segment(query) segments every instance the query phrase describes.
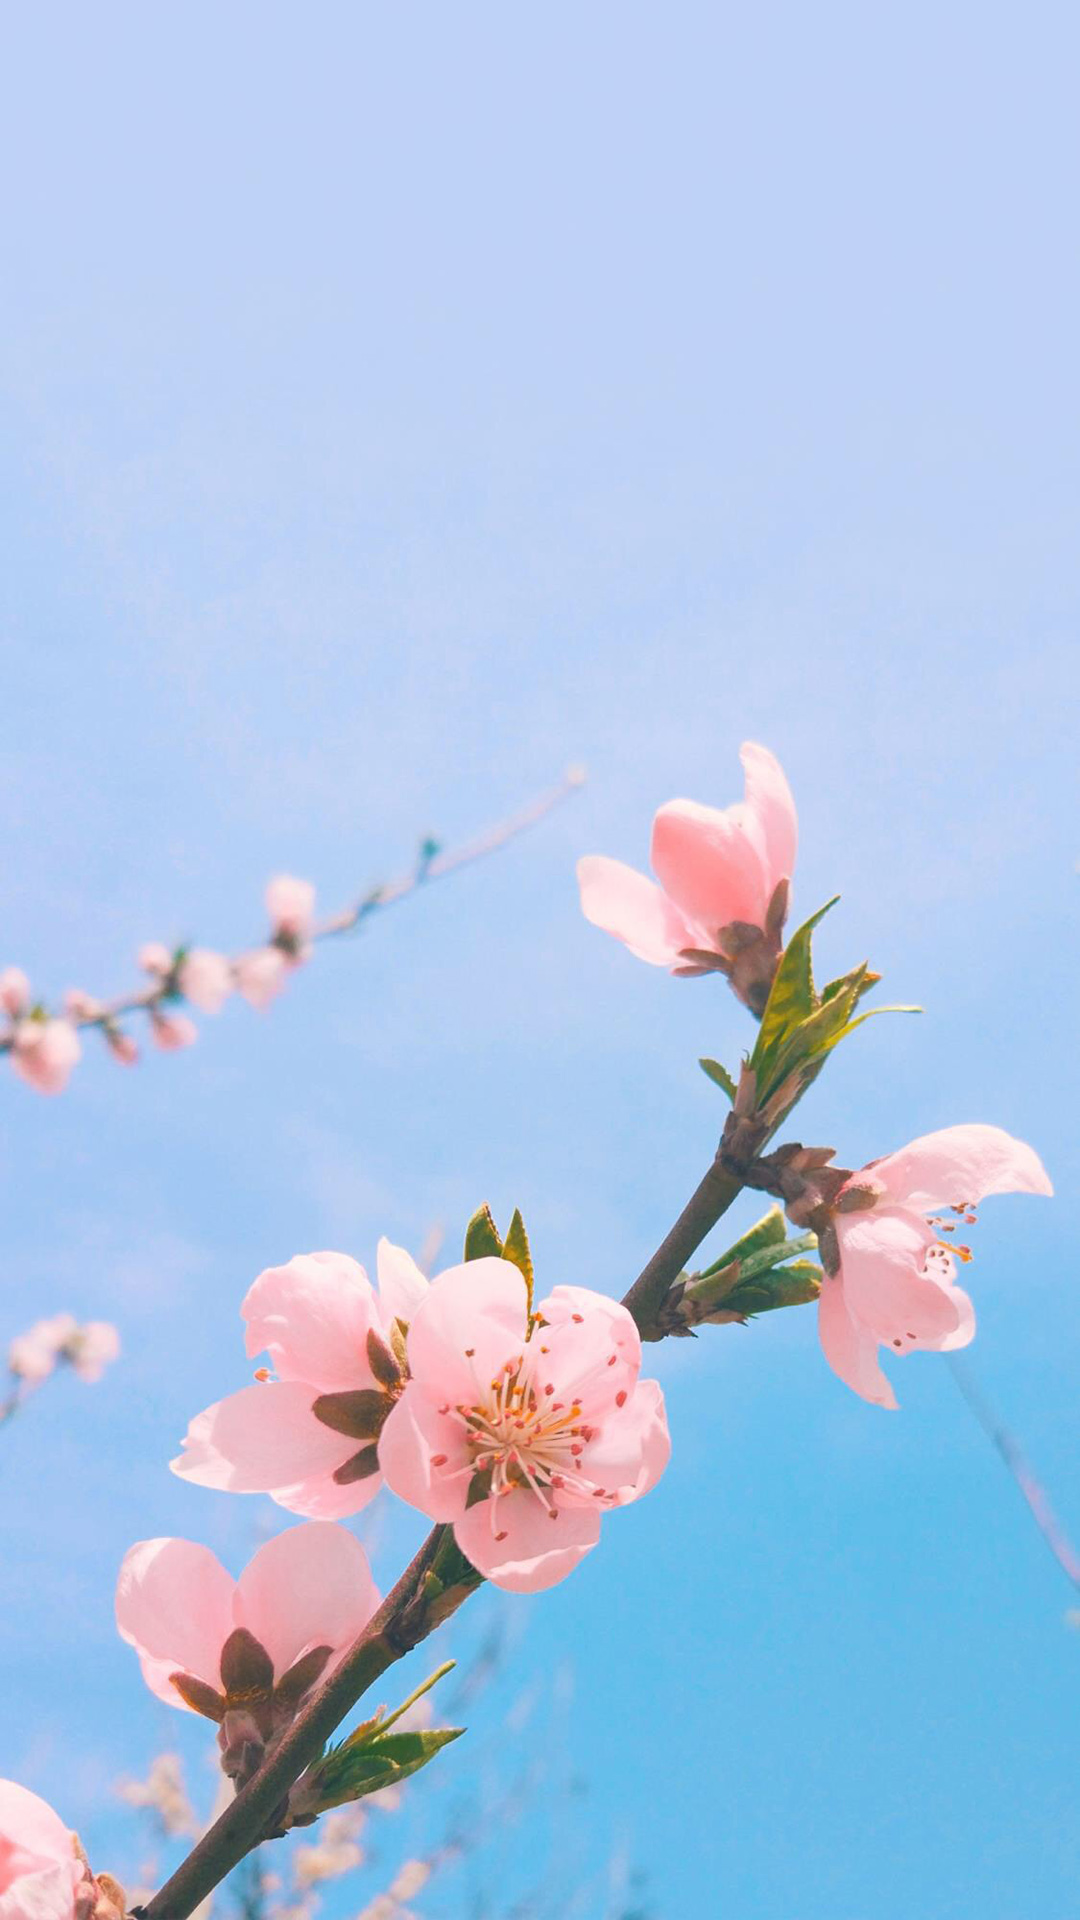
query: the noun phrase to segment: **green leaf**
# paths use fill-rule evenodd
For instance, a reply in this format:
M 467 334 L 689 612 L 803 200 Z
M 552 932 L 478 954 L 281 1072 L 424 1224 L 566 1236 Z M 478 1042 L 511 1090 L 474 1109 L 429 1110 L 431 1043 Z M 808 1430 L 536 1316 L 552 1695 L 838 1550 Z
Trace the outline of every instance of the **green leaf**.
M 813 931 L 840 897 L 834 896 L 794 932 L 782 955 L 763 1016 L 755 1053 L 766 1053 L 792 1026 L 812 1012 L 817 1004 L 811 965 L 811 943 Z
M 406 1712 L 455 1666 L 453 1661 L 447 1661 L 435 1670 L 395 1711 L 386 1716 L 381 1708 L 373 1717 L 361 1723 L 338 1745 L 329 1747 L 299 1782 L 298 1798 L 308 1819 L 331 1808 L 362 1797 L 410 1776 L 465 1731 L 461 1728 L 450 1728 L 390 1731 Z
M 503 1244 L 496 1228 L 490 1208 L 486 1203 L 474 1213 L 467 1226 L 464 1247 L 464 1260 L 469 1261 L 484 1257 L 503 1257 Z
M 747 1316 L 813 1302 L 819 1297 L 822 1269 L 811 1261 L 796 1261 L 751 1279 L 743 1279 L 725 1295 L 722 1304 L 724 1311 Z
M 525 1280 L 527 1295 L 527 1313 L 532 1314 L 534 1272 L 528 1238 L 520 1211 L 515 1208 L 503 1246 L 502 1258 L 516 1265 L 522 1273 Z
M 869 1009 L 849 1021 L 837 1038 L 842 1038 L 870 1019 L 879 1015 L 897 1013 L 921 1013 L 925 1010 L 921 1006 L 913 1004 L 892 1004 Z
M 322 1812 L 361 1798 L 404 1780 L 427 1764 L 446 1746 L 461 1736 L 464 1728 L 442 1728 L 383 1733 L 366 1731 L 362 1741 L 354 1745 L 351 1738 L 326 1753 L 313 1772 L 312 1788 L 317 1794 L 318 1811 Z
M 776 1247 L 784 1242 L 786 1237 L 786 1225 L 783 1211 L 779 1205 L 774 1205 L 769 1211 L 717 1259 L 701 1272 L 703 1276 L 720 1270 L 735 1260 L 742 1262 L 765 1247 Z
M 736 1097 L 736 1084 L 732 1077 L 722 1064 L 708 1057 L 699 1058 L 700 1066 L 710 1080 L 720 1087 L 733 1104 Z

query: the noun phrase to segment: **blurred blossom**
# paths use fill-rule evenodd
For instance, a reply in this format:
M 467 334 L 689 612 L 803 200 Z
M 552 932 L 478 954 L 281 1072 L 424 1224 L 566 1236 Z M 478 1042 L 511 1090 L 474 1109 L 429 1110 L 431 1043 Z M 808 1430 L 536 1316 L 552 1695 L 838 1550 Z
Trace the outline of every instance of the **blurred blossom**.
M 284 953 L 278 948 L 267 947 L 258 949 L 240 956 L 235 965 L 235 978 L 238 991 L 249 1004 L 260 1010 L 266 1008 L 282 988 L 289 970 L 289 963 Z
M 80 1326 L 73 1316 L 65 1313 L 38 1322 L 10 1343 L 8 1355 L 9 1370 L 30 1384 L 40 1384 L 62 1363 L 70 1364 L 83 1380 L 92 1383 L 100 1379 L 106 1366 L 119 1356 L 120 1344 L 118 1332 L 110 1323 L 94 1321 Z
M 67 1019 L 52 1018 L 44 1020 L 21 1020 L 15 1028 L 11 1053 L 13 1069 L 26 1084 L 42 1094 L 55 1094 L 64 1091 L 73 1068 L 81 1057 L 82 1047 L 75 1029 Z
M 185 1014 L 167 1014 L 154 1007 L 151 1011 L 152 1034 L 156 1045 L 164 1051 L 180 1050 L 193 1044 L 198 1036 L 198 1031 L 193 1021 Z
M 300 941 L 307 939 L 311 933 L 314 913 L 315 889 L 312 883 L 285 874 L 272 879 L 267 886 L 265 898 L 266 909 L 275 933 Z
M 81 988 L 70 988 L 65 991 L 63 998 L 64 1013 L 69 1020 L 73 1022 L 92 1020 L 98 1018 L 102 1011 L 102 1003 Z
M 172 971 L 173 957 L 170 951 L 162 942 L 150 942 L 142 945 L 138 950 L 137 959 L 140 968 L 149 973 L 164 976 Z
M 14 1018 L 18 1018 L 29 1010 L 31 1002 L 31 993 L 29 981 L 25 973 L 17 967 L 9 967 L 0 973 L 0 1005 Z
M 145 1781 L 122 1780 L 117 1787 L 118 1795 L 130 1806 L 155 1813 L 167 1837 L 198 1837 L 199 1824 L 184 1787 L 181 1759 L 175 1753 L 165 1752 L 154 1758 Z
M 203 1012 L 213 1014 L 218 1012 L 232 991 L 233 977 L 230 963 L 222 954 L 206 949 L 196 948 L 187 954 L 179 969 L 179 986 L 184 996 Z

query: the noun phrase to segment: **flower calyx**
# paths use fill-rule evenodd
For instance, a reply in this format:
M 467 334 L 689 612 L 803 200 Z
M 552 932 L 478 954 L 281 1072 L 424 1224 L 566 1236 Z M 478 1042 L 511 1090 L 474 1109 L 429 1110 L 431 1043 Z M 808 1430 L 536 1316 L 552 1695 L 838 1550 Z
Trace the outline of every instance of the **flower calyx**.
M 192 1675 L 180 1672 L 171 1675 L 171 1682 L 189 1708 L 217 1723 L 222 1769 L 238 1789 L 256 1772 L 268 1750 L 293 1720 L 302 1702 L 322 1675 L 333 1650 L 327 1645 L 314 1647 L 305 1652 L 275 1685 L 273 1660 L 257 1638 L 246 1628 L 235 1628 L 224 1644 L 220 1658 L 220 1691 Z
M 782 878 L 771 895 L 763 926 L 737 920 L 715 929 L 715 946 L 709 949 L 689 948 L 680 951 L 677 974 L 690 978 L 716 971 L 725 977 L 736 995 L 759 1021 L 765 1010 L 783 951 L 782 931 L 787 915 L 790 893 L 790 881 Z
M 403 1321 L 395 1319 L 387 1343 L 374 1328 L 368 1330 L 366 1346 L 368 1364 L 377 1387 L 323 1393 L 313 1401 L 312 1412 L 320 1423 L 358 1442 L 358 1449 L 332 1475 L 338 1485 L 347 1485 L 371 1476 L 378 1471 L 378 1443 L 383 1427 L 407 1382 L 406 1337 L 407 1329 Z

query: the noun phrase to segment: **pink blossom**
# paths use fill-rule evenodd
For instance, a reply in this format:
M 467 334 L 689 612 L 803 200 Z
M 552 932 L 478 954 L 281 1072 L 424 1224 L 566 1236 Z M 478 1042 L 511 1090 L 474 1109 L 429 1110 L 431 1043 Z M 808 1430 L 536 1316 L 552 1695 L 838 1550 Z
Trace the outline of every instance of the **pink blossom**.
M 637 957 L 680 973 L 704 971 L 705 967 L 683 957 L 689 952 L 730 957 L 734 945 L 724 931 L 735 928 L 779 931 L 786 907 L 786 889 L 776 906 L 777 890 L 793 875 L 797 843 L 797 822 L 793 798 L 780 765 L 766 748 L 747 742 L 740 753 L 745 775 L 745 800 L 721 810 L 680 798 L 664 804 L 654 818 L 650 859 L 660 885 L 620 861 L 603 856 L 587 856 L 577 863 L 582 909 L 589 921 L 620 938 Z
M 290 1528 L 262 1545 L 236 1582 L 207 1547 L 182 1539 L 159 1538 L 136 1543 L 123 1558 L 116 1593 L 116 1620 L 121 1637 L 136 1649 L 146 1684 L 163 1702 L 220 1719 L 234 1702 L 238 1679 L 246 1679 L 249 1706 L 252 1692 L 261 1692 L 269 1714 L 287 1705 L 289 1718 L 309 1687 L 333 1670 L 374 1613 L 379 1601 L 364 1550 L 354 1535 L 334 1523 L 316 1522 Z M 243 1652 L 248 1674 L 236 1672 Z M 246 1637 L 242 1648 L 234 1637 L 240 1632 Z M 176 1679 L 196 1683 L 178 1687 Z M 265 1739 L 273 1728 L 261 1727 Z
M 92 1894 L 85 1864 L 78 1855 L 73 1834 L 44 1800 L 11 1780 L 0 1780 L 0 1920 L 76 1920 L 90 1908 Z
M 241 956 L 234 965 L 237 989 L 249 1004 L 260 1010 L 265 1009 L 281 990 L 290 970 L 289 962 L 281 948 L 259 948 Z
M 656 1484 L 670 1453 L 662 1393 L 654 1380 L 639 1380 L 641 1344 L 635 1323 L 624 1306 L 580 1286 L 559 1286 L 540 1304 L 530 1329 L 524 1283 L 516 1265 L 486 1257 L 450 1269 L 436 1278 L 410 1324 L 407 1343 L 410 1380 L 383 1429 L 378 1456 L 388 1486 L 437 1521 L 453 1523 L 457 1543 L 469 1560 L 496 1585 L 514 1591 L 537 1591 L 561 1580 L 598 1541 L 602 1513 L 636 1499 Z
M 193 1021 L 184 1013 L 165 1013 L 157 1008 L 151 1008 L 151 1024 L 154 1041 L 159 1048 L 166 1051 L 180 1050 L 193 1044 L 198 1036 L 198 1031 Z
M 163 977 L 171 973 L 173 966 L 173 953 L 161 942 L 149 942 L 140 947 L 137 957 L 139 967 L 146 972 Z
M 296 941 L 305 941 L 311 933 L 314 913 L 315 889 L 311 883 L 288 875 L 280 875 L 269 881 L 265 897 L 266 909 L 274 932 Z
M 135 1065 L 140 1057 L 137 1043 L 132 1035 L 116 1027 L 108 1026 L 105 1031 L 106 1041 L 115 1060 L 122 1065 Z
M 267 1352 L 276 1373 L 211 1406 L 193 1420 L 172 1470 L 198 1484 L 240 1492 L 266 1492 L 285 1509 L 317 1519 L 336 1519 L 357 1512 L 369 1502 L 381 1485 L 376 1448 L 377 1437 L 403 1386 L 398 1321 L 407 1325 L 428 1284 L 406 1251 L 383 1238 L 378 1245 L 378 1295 L 361 1266 L 347 1254 L 328 1252 L 299 1256 L 258 1276 L 242 1304 L 248 1356 Z
M 17 1019 L 29 1011 L 31 1003 L 31 990 L 29 981 L 25 973 L 17 967 L 9 967 L 0 972 L 0 1005 L 8 1014 Z
M 120 1353 L 120 1341 L 118 1331 L 111 1323 L 92 1321 L 79 1328 L 73 1341 L 69 1342 L 66 1356 L 81 1379 L 88 1383 L 95 1383 L 102 1378 L 105 1368 L 116 1360 Z
M 100 1380 L 106 1366 L 119 1357 L 120 1345 L 117 1329 L 109 1323 L 95 1321 L 80 1325 L 70 1313 L 62 1313 L 37 1322 L 10 1343 L 8 1351 L 9 1370 L 31 1384 L 39 1384 L 50 1375 L 61 1361 L 69 1363 L 83 1380 L 92 1383 Z
M 14 1031 L 11 1053 L 13 1069 L 26 1084 L 42 1094 L 58 1094 L 66 1087 L 72 1070 L 81 1057 L 82 1047 L 74 1027 L 66 1019 L 50 1018 L 43 1020 L 30 1019 L 19 1021 Z
M 217 1014 L 233 989 L 232 969 L 229 962 L 222 954 L 206 949 L 194 948 L 186 956 L 180 966 L 178 984 L 183 995 L 204 1013 Z
M 32 1383 L 38 1384 L 49 1376 L 60 1361 L 67 1343 L 78 1336 L 79 1328 L 74 1316 L 67 1312 L 38 1321 L 11 1341 L 8 1351 L 8 1365 L 11 1372 Z
M 65 1016 L 74 1024 L 93 1020 L 99 1017 L 102 1011 L 102 1003 L 81 988 L 72 988 L 65 991 L 63 1002 Z
M 975 1205 L 985 1197 L 1004 1192 L 1052 1193 L 1051 1183 L 1035 1151 L 997 1127 L 969 1123 L 934 1132 L 856 1172 L 839 1192 L 833 1219 L 838 1247 L 838 1269 L 823 1279 L 819 1303 L 819 1332 L 825 1356 L 833 1370 L 861 1397 L 892 1410 L 897 1400 L 876 1356 L 880 1345 L 901 1356 L 916 1350 L 949 1351 L 968 1345 L 975 1333 L 975 1311 L 968 1294 L 955 1283 L 956 1260 L 969 1261 L 971 1250 L 950 1240 L 961 1220 L 973 1221 Z M 951 1221 L 936 1217 L 941 1208 L 952 1210 Z

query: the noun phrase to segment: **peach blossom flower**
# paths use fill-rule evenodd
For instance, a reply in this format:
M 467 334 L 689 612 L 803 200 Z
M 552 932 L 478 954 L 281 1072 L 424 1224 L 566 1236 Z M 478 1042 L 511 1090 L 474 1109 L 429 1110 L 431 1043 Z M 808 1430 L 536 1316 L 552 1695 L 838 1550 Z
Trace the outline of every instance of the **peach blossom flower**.
M 178 983 L 182 994 L 204 1013 L 217 1014 L 233 989 L 232 969 L 229 962 L 223 955 L 208 949 L 194 948 L 186 955 L 179 969 Z
M 87 1383 L 95 1383 L 101 1379 L 106 1367 L 114 1362 L 120 1355 L 120 1341 L 118 1331 L 111 1323 L 92 1321 L 79 1328 L 73 1341 L 69 1342 L 66 1357 L 80 1378 Z
M 19 1021 L 14 1030 L 11 1058 L 14 1070 L 26 1084 L 42 1094 L 56 1094 L 64 1090 L 74 1067 L 81 1057 L 82 1047 L 74 1027 L 66 1019 L 48 1018 L 44 1020 L 29 1019 Z
M 127 1066 L 136 1064 L 140 1058 L 138 1045 L 133 1036 L 118 1027 L 108 1026 L 105 1031 L 105 1037 L 113 1058 L 119 1063 Z
M 151 942 L 141 945 L 137 957 L 139 967 L 144 971 L 163 977 L 171 973 L 173 966 L 173 953 L 161 942 Z
M 0 972 L 0 1007 L 16 1019 L 28 1012 L 31 1004 L 31 990 L 29 981 L 25 973 L 17 967 L 9 967 Z
M 664 804 L 654 818 L 650 859 L 660 885 L 620 861 L 603 856 L 586 856 L 577 865 L 582 911 L 592 923 L 615 935 L 639 958 L 682 975 L 709 971 L 710 955 L 728 963 L 755 931 L 768 935 L 777 952 L 796 855 L 797 823 L 793 798 L 779 763 L 765 747 L 747 742 L 740 753 L 745 775 L 745 799 L 723 811 L 682 798 Z
M 77 1854 L 74 1836 L 45 1801 L 11 1780 L 0 1780 L 0 1920 L 75 1920 L 91 1907 L 92 1893 L 85 1864 Z
M 65 990 L 63 1000 L 64 1014 L 74 1024 L 97 1019 L 103 1011 L 101 1002 L 79 987 Z
M 499 1258 L 480 1258 L 439 1274 L 416 1311 L 408 1332 L 409 1383 L 381 1432 L 378 1460 L 390 1489 L 434 1519 L 452 1523 L 461 1552 L 496 1585 L 514 1591 L 537 1591 L 560 1581 L 598 1541 L 602 1513 L 639 1498 L 654 1485 L 667 1464 L 670 1448 L 661 1389 L 654 1380 L 639 1380 L 641 1341 L 634 1321 L 623 1305 L 585 1288 L 561 1285 L 540 1303 L 530 1328 L 524 1282 L 517 1267 Z
M 62 1313 L 37 1322 L 9 1343 L 8 1365 L 11 1372 L 32 1384 L 41 1384 L 62 1361 L 70 1364 L 83 1380 L 92 1383 L 100 1380 L 106 1366 L 119 1357 L 120 1345 L 117 1329 L 109 1323 L 95 1321 L 80 1325 L 70 1313 Z
M 286 875 L 278 875 L 269 882 L 265 896 L 266 910 L 275 933 L 300 942 L 307 940 L 311 932 L 314 914 L 315 889 L 312 883 Z
M 155 1007 L 150 1009 L 152 1034 L 156 1045 L 164 1051 L 180 1050 L 193 1044 L 198 1036 L 198 1031 L 193 1021 L 184 1013 L 166 1013 Z
M 123 1558 L 116 1593 L 116 1621 L 121 1637 L 136 1649 L 147 1686 L 164 1702 L 221 1721 L 230 1709 L 241 1706 L 253 1715 L 263 1741 L 291 1717 L 311 1687 L 332 1671 L 372 1616 L 379 1601 L 363 1546 L 348 1530 L 328 1522 L 316 1522 L 290 1528 L 263 1544 L 235 1582 L 208 1548 L 183 1539 L 159 1538 L 136 1543 Z
M 826 1359 L 840 1378 L 862 1397 L 890 1410 L 897 1407 L 896 1396 L 877 1359 L 879 1345 L 901 1355 L 917 1350 L 948 1351 L 968 1345 L 975 1333 L 975 1311 L 967 1292 L 955 1284 L 956 1259 L 971 1259 L 969 1248 L 946 1243 L 940 1236 L 954 1233 L 960 1220 L 973 1221 L 975 1205 L 987 1196 L 1011 1191 L 1051 1195 L 1052 1185 L 1035 1150 L 995 1126 L 968 1123 L 932 1133 L 856 1172 L 838 1193 L 833 1221 L 838 1249 L 836 1271 L 823 1277 L 819 1305 L 819 1334 Z M 943 1207 L 954 1213 L 950 1222 L 936 1216 Z
M 279 947 L 259 948 L 241 956 L 234 965 L 237 989 L 250 1005 L 260 1010 L 265 1009 L 281 990 L 290 970 L 289 960 Z
M 347 1254 L 327 1252 L 295 1257 L 283 1266 L 265 1270 L 252 1285 L 242 1305 L 248 1356 L 268 1352 L 276 1373 L 211 1406 L 193 1420 L 172 1470 L 198 1484 L 240 1492 L 265 1492 L 286 1509 L 316 1519 L 336 1519 L 357 1512 L 371 1500 L 380 1485 L 376 1447 L 379 1432 L 403 1386 L 398 1321 L 407 1324 L 428 1284 L 406 1251 L 383 1239 L 378 1243 L 378 1295 L 361 1266 Z

